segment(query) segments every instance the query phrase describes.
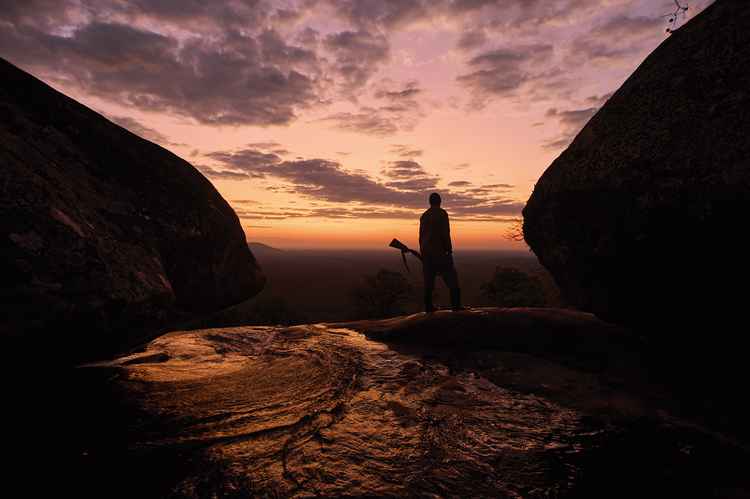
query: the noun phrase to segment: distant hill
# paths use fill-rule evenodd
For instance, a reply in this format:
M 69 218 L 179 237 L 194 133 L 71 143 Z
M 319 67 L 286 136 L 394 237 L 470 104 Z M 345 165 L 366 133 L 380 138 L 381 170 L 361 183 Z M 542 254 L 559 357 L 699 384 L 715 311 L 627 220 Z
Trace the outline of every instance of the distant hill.
M 274 247 L 258 242 L 247 242 L 248 246 L 252 252 L 256 254 L 271 253 L 282 253 L 283 250 Z

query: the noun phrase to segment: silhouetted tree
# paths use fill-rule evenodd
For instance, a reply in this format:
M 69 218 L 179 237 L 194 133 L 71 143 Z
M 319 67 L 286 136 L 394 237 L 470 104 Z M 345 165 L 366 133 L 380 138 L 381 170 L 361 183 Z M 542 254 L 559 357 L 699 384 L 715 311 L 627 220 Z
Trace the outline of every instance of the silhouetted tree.
M 515 268 L 497 267 L 491 280 L 480 287 L 483 297 L 496 306 L 506 307 L 545 306 L 546 302 L 543 287 L 539 279 Z
M 355 310 L 357 318 L 380 318 L 396 316 L 405 313 L 404 307 L 410 299 L 414 289 L 402 273 L 381 269 L 376 274 L 363 277 L 362 282 L 351 290 L 350 294 Z
M 669 25 L 666 29 L 666 32 L 671 34 L 673 32 L 679 27 L 679 22 L 680 18 L 684 19 L 689 8 L 689 6 L 686 0 L 673 0 L 676 7 L 674 11 L 665 15 L 661 17 L 668 18 Z

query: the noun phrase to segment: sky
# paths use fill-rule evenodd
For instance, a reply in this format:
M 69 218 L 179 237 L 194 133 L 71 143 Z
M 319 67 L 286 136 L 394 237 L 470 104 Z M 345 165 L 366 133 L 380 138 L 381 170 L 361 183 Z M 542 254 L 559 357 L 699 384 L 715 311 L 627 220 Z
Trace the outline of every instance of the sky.
M 439 192 L 450 217 L 455 249 L 525 249 L 525 243 L 508 238 L 537 179 L 616 89 L 665 38 L 676 0 L 117 0 L 0 0 L 0 55 L 140 136 L 162 145 L 198 168 L 234 208 L 249 239 L 281 248 L 382 248 L 394 237 L 416 247 L 418 222 L 430 192 Z M 690 8 L 675 19 L 677 28 L 710 4 L 712 0 L 677 0 Z

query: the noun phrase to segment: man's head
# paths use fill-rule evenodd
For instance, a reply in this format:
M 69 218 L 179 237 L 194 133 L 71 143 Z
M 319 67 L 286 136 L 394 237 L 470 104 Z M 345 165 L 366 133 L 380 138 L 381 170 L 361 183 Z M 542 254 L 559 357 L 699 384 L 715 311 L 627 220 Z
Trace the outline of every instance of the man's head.
M 441 198 L 439 194 L 437 193 L 433 193 L 429 196 L 429 200 L 430 206 L 434 206 L 439 207 L 441 203 Z

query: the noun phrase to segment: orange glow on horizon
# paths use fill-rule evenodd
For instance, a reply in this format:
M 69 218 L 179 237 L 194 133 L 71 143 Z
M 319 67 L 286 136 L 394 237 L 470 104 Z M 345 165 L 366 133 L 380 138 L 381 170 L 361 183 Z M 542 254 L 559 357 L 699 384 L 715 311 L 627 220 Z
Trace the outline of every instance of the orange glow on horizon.
M 391 239 L 396 238 L 413 248 L 418 248 L 418 215 L 413 221 L 375 220 L 353 221 L 349 220 L 336 222 L 324 220 L 310 220 L 286 224 L 282 230 L 271 226 L 243 225 L 249 242 L 259 242 L 282 249 L 333 249 L 386 250 Z M 525 243 L 508 240 L 505 236 L 505 232 L 511 225 L 504 223 L 470 222 L 452 221 L 451 226 L 451 236 L 455 250 L 528 250 Z

